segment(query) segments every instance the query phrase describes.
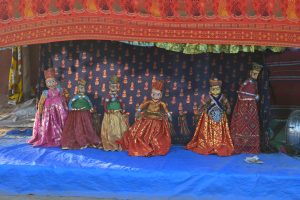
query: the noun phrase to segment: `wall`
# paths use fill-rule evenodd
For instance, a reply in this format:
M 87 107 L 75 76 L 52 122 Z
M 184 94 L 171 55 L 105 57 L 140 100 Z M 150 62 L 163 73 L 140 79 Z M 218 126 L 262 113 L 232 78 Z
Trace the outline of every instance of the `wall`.
M 287 119 L 290 113 L 296 109 L 300 109 L 300 91 L 299 93 L 300 85 L 300 50 L 296 50 L 292 51 L 288 50 L 281 53 L 273 53 L 266 56 L 266 66 L 268 67 L 269 75 L 270 97 L 270 105 L 272 116 L 272 118 L 279 119 Z
M 71 94 L 75 93 L 78 78 L 82 78 L 87 80 L 87 93 L 95 105 L 97 106 L 98 112 L 103 113 L 101 102 L 108 93 L 108 85 L 109 77 L 115 74 L 119 76 L 121 85 L 121 89 L 120 94 L 126 106 L 126 110 L 130 113 L 130 123 L 133 123 L 135 110 L 138 105 L 145 99 L 150 97 L 151 85 L 153 81 L 161 79 L 166 81 L 164 96 L 163 100 L 167 102 L 170 110 L 173 114 L 173 122 L 176 132 L 172 138 L 174 143 L 186 143 L 192 137 L 195 126 L 194 117 L 194 110 L 197 106 L 201 106 L 205 97 L 208 95 L 209 85 L 209 79 L 213 75 L 219 78 L 223 81 L 223 89 L 233 108 L 236 97 L 236 91 L 245 78 L 247 78 L 249 69 L 253 61 L 261 62 L 262 53 L 216 54 L 205 54 L 189 55 L 168 51 L 154 47 L 137 47 L 117 42 L 99 41 L 75 41 L 73 42 L 51 43 L 42 46 L 42 67 L 46 68 L 53 65 L 56 71 L 58 80 L 61 80 L 62 86 L 68 89 Z M 179 110 L 187 113 L 186 118 L 190 133 L 182 132 L 179 122 Z M 44 86 L 43 80 L 40 86 Z
M 8 91 L 8 86 L 9 70 L 11 62 L 11 50 L 2 50 L 4 51 L 0 51 L 0 86 L 0 95 L 7 95 Z

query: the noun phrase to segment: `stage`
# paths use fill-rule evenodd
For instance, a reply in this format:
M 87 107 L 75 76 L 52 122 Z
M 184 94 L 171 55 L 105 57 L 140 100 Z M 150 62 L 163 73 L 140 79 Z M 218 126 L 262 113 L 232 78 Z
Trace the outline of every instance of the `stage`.
M 300 161 L 296 159 L 283 154 L 264 154 L 258 155 L 265 164 L 247 164 L 244 160 L 247 155 L 238 155 L 229 157 L 207 156 L 202 156 L 186 150 L 181 146 L 173 146 L 169 154 L 163 157 L 129 157 L 126 152 L 106 152 L 95 149 L 73 150 L 62 150 L 58 148 L 35 148 L 25 143 L 32 131 L 24 132 L 10 132 L 0 138 L 0 193 L 7 195 L 26 194 L 60 196 L 80 196 L 125 199 L 237 199 L 300 199 Z

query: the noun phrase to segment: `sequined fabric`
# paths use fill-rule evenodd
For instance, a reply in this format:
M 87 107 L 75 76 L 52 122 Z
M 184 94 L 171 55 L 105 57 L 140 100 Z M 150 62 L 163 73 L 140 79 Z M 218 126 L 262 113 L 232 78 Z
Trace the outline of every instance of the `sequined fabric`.
M 154 156 L 163 155 L 167 154 L 170 148 L 171 144 L 170 128 L 168 124 L 169 123 L 165 118 L 159 119 L 145 117 L 143 117 L 136 121 L 124 135 L 124 137 L 119 142 L 124 150 L 127 150 L 130 156 Z
M 92 116 L 90 112 L 91 111 L 85 110 L 87 111 L 70 111 L 67 118 L 66 123 L 63 130 L 61 142 L 63 150 L 64 149 L 78 149 L 88 147 L 94 147 L 101 148 L 101 142 L 99 138 L 94 129 L 92 122 Z
M 111 151 L 122 150 L 122 149 L 120 145 L 115 142 L 120 139 L 121 139 L 125 131 L 127 131 L 128 127 L 127 123 L 126 116 L 124 115 L 119 111 L 110 111 L 109 113 L 105 113 L 104 116 L 102 123 L 101 132 L 101 137 L 103 145 L 103 149 L 107 151 Z
M 38 112 L 36 114 L 35 121 L 33 129 L 33 136 L 28 142 L 34 146 L 41 146 L 48 147 L 61 146 L 61 136 L 67 115 L 67 106 L 64 97 L 60 93 L 58 89 L 48 90 L 48 94 L 45 102 L 41 119 Z
M 186 148 L 197 153 L 206 155 L 211 154 L 216 154 L 220 156 L 230 156 L 233 152 L 234 149 L 231 138 L 226 115 L 224 114 L 220 122 L 216 122 L 211 119 L 208 115 L 206 111 L 202 113 L 199 121 L 194 135 L 191 141 L 188 143 Z

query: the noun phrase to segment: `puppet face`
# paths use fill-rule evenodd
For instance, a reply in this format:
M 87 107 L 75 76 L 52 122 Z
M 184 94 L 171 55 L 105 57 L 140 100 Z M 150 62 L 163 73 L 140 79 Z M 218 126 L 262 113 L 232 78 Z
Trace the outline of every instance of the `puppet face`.
M 119 88 L 118 85 L 119 84 L 110 84 L 109 87 L 111 93 L 116 94 L 117 93 Z
M 151 95 L 152 99 L 154 102 L 158 102 L 162 97 L 162 92 L 158 90 L 154 89 L 152 89 Z
M 219 86 L 211 86 L 210 89 L 210 94 L 214 96 L 218 96 L 221 92 L 221 87 Z
M 81 85 L 78 85 L 78 93 L 80 94 L 84 94 L 85 92 L 85 86 Z
M 255 80 L 257 80 L 258 76 L 260 72 L 256 70 L 251 70 L 250 73 L 250 77 Z
M 50 89 L 55 89 L 56 88 L 58 83 L 57 82 L 55 79 L 56 78 L 50 78 L 46 79 L 46 86 Z

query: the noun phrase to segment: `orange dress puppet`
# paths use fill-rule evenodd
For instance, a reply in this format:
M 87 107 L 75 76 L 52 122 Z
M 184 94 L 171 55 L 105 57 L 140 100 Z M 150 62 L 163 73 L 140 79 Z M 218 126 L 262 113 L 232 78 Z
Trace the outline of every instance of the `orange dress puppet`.
M 167 154 L 169 150 L 171 145 L 171 141 L 170 126 L 168 119 L 168 117 L 171 122 L 171 115 L 168 110 L 166 103 L 161 101 L 162 94 L 163 82 L 158 80 L 153 86 L 151 95 L 153 100 L 148 100 L 144 102 L 140 105 L 138 110 L 136 114 L 136 121 L 129 129 L 124 135 L 122 139 L 117 143 L 121 144 L 122 148 L 128 151 L 129 156 L 154 156 L 163 155 Z
M 222 82 L 216 79 L 210 81 L 211 86 L 209 98 L 207 99 L 205 104 L 202 108 L 203 111 L 201 115 L 198 123 L 193 137 L 191 141 L 187 145 L 187 149 L 197 153 L 206 155 L 211 154 L 216 154 L 220 156 L 228 156 L 232 154 L 234 150 L 229 128 L 226 114 L 230 113 L 230 106 L 228 101 L 225 96 L 221 92 L 221 86 Z

